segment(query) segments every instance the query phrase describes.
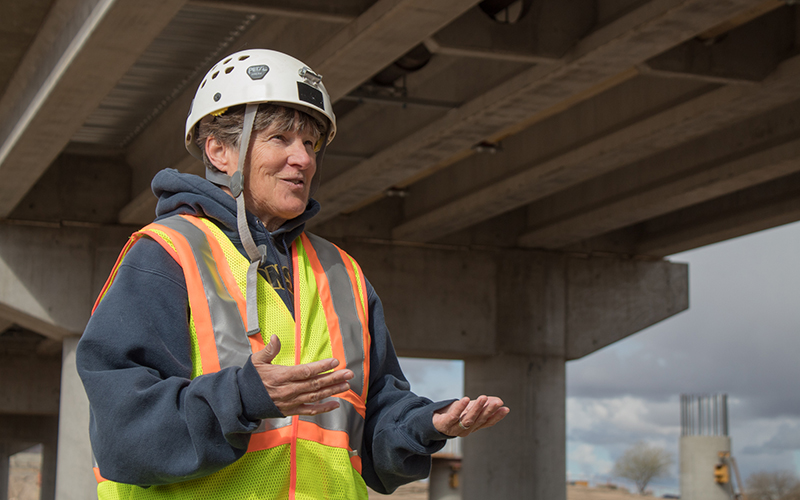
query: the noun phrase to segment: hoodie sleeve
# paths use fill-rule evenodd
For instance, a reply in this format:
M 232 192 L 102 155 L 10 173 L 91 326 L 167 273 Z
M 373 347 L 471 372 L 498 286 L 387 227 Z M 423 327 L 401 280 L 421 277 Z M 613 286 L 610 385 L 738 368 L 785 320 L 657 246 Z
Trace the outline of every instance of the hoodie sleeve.
M 435 402 L 410 392 L 410 386 L 402 372 L 385 323 L 382 303 L 371 285 L 367 283 L 369 314 L 369 325 L 372 341 L 370 352 L 370 376 L 364 435 L 364 456 L 362 460 L 362 475 L 368 486 L 377 492 L 387 494 L 404 484 L 427 477 L 430 473 L 431 461 L 430 455 L 442 449 L 448 437 L 436 430 L 433 424 L 433 415 L 435 411 L 448 405 L 455 400 Z
M 191 379 L 192 367 L 186 286 L 181 268 L 156 242 L 143 237 L 131 249 L 119 269 L 115 280 L 88 323 L 77 349 L 78 370 L 90 401 L 91 418 L 90 431 L 93 450 L 102 476 L 113 481 L 144 486 L 166 484 L 208 475 L 234 462 L 246 452 L 250 436 L 262 419 L 282 416 L 269 397 L 250 361 L 243 368 L 230 368 Z

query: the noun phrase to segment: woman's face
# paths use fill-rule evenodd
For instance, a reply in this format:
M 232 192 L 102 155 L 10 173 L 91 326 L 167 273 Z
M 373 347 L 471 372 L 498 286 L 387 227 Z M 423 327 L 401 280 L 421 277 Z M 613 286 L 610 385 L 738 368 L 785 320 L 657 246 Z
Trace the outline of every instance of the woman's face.
M 314 149 L 318 136 L 314 130 L 292 131 L 281 131 L 272 126 L 253 134 L 251 138 L 249 152 L 249 159 L 244 168 L 244 192 L 246 208 L 260 219 L 270 231 L 275 230 L 286 221 L 301 215 L 304 211 L 309 199 L 311 182 L 316 170 L 316 155 Z M 235 172 L 238 160 L 238 148 L 222 144 L 227 168 L 217 167 L 230 175 Z

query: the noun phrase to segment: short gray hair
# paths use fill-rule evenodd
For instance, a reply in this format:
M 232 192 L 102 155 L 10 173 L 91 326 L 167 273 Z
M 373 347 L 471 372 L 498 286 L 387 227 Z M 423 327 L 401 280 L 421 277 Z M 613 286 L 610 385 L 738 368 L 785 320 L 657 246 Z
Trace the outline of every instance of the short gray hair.
M 205 151 L 205 143 L 208 137 L 213 137 L 228 146 L 238 148 L 244 122 L 245 106 L 241 105 L 231 108 L 219 116 L 210 116 L 200 121 L 197 127 L 195 142 L 202 153 L 204 165 L 214 170 L 218 170 L 209 160 Z M 306 113 L 289 107 L 273 104 L 261 103 L 254 119 L 253 134 L 273 126 L 279 131 L 285 132 L 290 131 L 303 132 L 311 129 L 318 138 L 326 132 L 326 126 L 317 119 Z

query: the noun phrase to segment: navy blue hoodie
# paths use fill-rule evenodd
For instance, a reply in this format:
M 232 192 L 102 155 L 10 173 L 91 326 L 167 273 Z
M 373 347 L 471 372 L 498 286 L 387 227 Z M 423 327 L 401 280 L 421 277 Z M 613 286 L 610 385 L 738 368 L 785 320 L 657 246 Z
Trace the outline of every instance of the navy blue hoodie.
M 271 400 L 251 362 L 191 379 L 192 366 L 188 320 L 188 299 L 183 272 L 177 263 L 154 241 L 143 237 L 132 247 L 118 271 L 117 277 L 91 318 L 77 348 L 77 367 L 90 401 L 92 447 L 103 478 L 141 486 L 175 483 L 211 474 L 243 457 L 251 435 L 263 418 L 278 418 L 283 416 Z M 371 342 L 370 375 L 361 473 L 369 487 L 387 494 L 403 484 L 429 475 L 430 455 L 442 448 L 447 437 L 433 428 L 432 414 L 452 401 L 434 403 L 412 393 L 400 367 L 385 324 L 381 301 L 367 281 Z M 177 213 L 204 216 L 215 222 L 244 255 L 236 228 L 236 206 L 233 198 L 203 178 L 166 169 L 155 176 L 151 187 L 158 198 L 157 220 Z M 248 221 L 256 245 L 268 245 L 268 263 L 259 271 L 273 283 L 291 312 L 291 299 L 285 285 L 291 282 L 288 249 L 294 239 L 303 231 L 304 223 L 320 211 L 318 202 L 310 200 L 305 213 L 271 233 L 249 212 Z

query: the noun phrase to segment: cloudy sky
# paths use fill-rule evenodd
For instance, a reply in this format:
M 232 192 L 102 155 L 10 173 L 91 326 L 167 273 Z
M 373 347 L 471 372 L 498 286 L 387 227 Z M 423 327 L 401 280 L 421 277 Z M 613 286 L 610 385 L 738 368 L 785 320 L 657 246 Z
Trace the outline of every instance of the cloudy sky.
M 628 446 L 640 440 L 666 448 L 675 458 L 671 478 L 654 482 L 656 494 L 678 493 L 679 394 L 727 393 L 729 397 L 729 418 L 733 452 L 744 478 L 757 471 L 792 470 L 800 474 L 800 222 L 675 255 L 669 260 L 690 263 L 690 309 L 593 354 L 567 364 L 567 446 L 569 479 L 586 479 L 593 482 L 620 481 L 609 474 L 614 462 Z M 403 365 L 416 391 L 437 399 L 462 393 L 462 363 L 403 359 Z

